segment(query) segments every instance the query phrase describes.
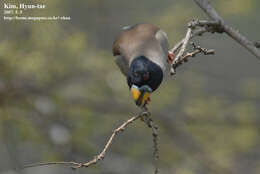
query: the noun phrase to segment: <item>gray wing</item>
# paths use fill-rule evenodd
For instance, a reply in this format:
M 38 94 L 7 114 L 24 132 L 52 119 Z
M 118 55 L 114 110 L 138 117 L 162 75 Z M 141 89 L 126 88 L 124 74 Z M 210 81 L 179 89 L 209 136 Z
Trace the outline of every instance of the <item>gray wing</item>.
M 121 72 L 126 76 L 127 76 L 129 70 L 129 66 L 131 59 L 129 52 L 131 52 L 131 45 L 133 44 L 131 41 L 131 31 L 136 25 L 132 26 L 129 26 L 123 27 L 119 35 L 116 39 L 113 44 L 113 54 L 115 58 L 115 61 L 118 66 L 119 67 Z
M 164 31 L 160 29 L 160 31 L 159 29 L 155 35 L 156 40 L 157 39 L 162 50 L 164 54 L 164 56 L 159 57 L 163 60 L 160 60 L 163 62 L 165 69 L 166 73 L 167 72 L 170 70 L 170 66 L 167 62 L 168 58 L 169 44 L 167 35 Z
M 159 32 L 158 30 L 155 36 L 158 41 L 159 41 L 160 45 L 163 50 L 163 53 L 164 51 L 165 55 L 168 55 L 169 45 L 167 34 L 162 30 L 160 28 Z
M 115 61 L 119 68 L 122 73 L 126 76 L 127 76 L 129 69 L 128 61 L 127 63 L 126 60 L 123 56 L 122 58 L 122 55 L 116 55 L 115 57 Z

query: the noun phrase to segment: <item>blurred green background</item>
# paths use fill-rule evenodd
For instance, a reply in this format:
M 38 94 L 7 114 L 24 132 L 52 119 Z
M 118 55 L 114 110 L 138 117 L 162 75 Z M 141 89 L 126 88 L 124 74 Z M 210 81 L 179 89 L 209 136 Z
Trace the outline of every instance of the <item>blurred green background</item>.
M 104 160 L 93 167 L 73 171 L 69 168 L 61 166 L 38 167 L 16 172 L 14 168 L 36 162 L 59 161 L 87 161 L 100 152 L 114 128 L 130 117 L 139 112 L 131 98 L 125 78 L 114 63 L 111 51 L 113 40 L 122 26 L 143 22 L 151 23 L 159 26 L 167 32 L 171 47 L 185 35 L 187 23 L 193 18 L 206 19 L 205 15 L 192 0 L 131 0 L 89 0 L 83 1 L 42 0 L 38 1 L 27 1 L 22 3 L 43 3 L 47 5 L 46 10 L 28 10 L 23 14 L 33 16 L 71 16 L 71 21 L 4 21 L 1 8 L 0 33 L 0 174 L 13 174 L 17 173 L 34 174 L 74 173 L 109 174 L 133 173 L 144 174 L 153 172 L 152 143 L 151 131 L 140 120 L 132 125 L 122 134 L 116 138 Z M 217 53 L 213 56 L 198 56 L 177 70 L 177 75 L 172 78 L 168 77 L 156 93 L 152 94 L 152 101 L 149 107 L 155 121 L 159 126 L 160 170 L 162 174 L 229 174 L 260 173 L 260 77 L 260 61 L 239 45 L 224 34 L 206 35 L 195 40 L 203 47 L 214 48 Z M 225 19 L 229 23 L 251 39 L 260 39 L 259 0 L 212 0 L 213 5 Z M 19 4 L 22 0 L 11 1 Z M 4 0 L 0 2 L 11 2 Z

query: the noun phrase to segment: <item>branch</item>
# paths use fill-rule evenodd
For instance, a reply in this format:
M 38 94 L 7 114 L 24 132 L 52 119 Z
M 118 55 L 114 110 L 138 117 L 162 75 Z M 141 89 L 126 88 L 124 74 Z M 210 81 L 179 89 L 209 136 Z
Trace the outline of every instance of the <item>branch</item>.
M 140 118 L 144 118 L 146 116 L 150 117 L 151 114 L 148 112 L 146 108 L 144 108 L 141 113 L 136 116 L 134 116 L 122 124 L 116 129 L 115 129 L 110 137 L 101 153 L 93 158 L 93 159 L 85 163 L 71 162 L 54 162 L 40 163 L 27 165 L 22 168 L 23 169 L 28 168 L 41 166 L 58 165 L 69 165 L 72 169 L 76 169 L 84 167 L 88 167 L 97 163 L 101 160 L 103 160 L 108 149 L 111 145 L 113 141 L 113 140 L 118 133 L 123 132 L 127 126 L 131 124 L 135 121 Z M 157 140 L 153 140 L 156 144 L 156 145 L 153 146 L 157 148 L 157 141 Z M 153 131 L 154 133 L 155 126 L 153 126 L 150 124 Z M 154 137 L 156 136 L 157 138 L 157 132 L 156 132 L 154 136 Z M 154 151 L 158 152 L 158 149 L 154 150 Z M 158 170 L 158 169 L 156 166 L 156 170 Z M 155 170 L 155 174 L 157 174 L 156 172 Z
M 173 67 L 174 64 L 178 63 L 181 57 L 181 55 L 182 57 L 187 46 L 190 39 L 192 30 L 191 27 L 188 27 L 188 29 L 185 37 L 182 44 L 181 49 L 177 55 L 174 61 L 172 62 L 171 67 L 172 67 L 171 70 L 170 74 L 172 75 L 175 74 L 175 69 Z
M 173 62 L 172 60 L 170 74 L 173 75 L 176 73 L 176 68 L 188 59 L 182 57 L 189 41 L 190 40 L 196 36 L 200 36 L 205 33 L 208 32 L 215 33 L 215 32 L 219 33 L 223 33 L 223 32 L 227 33 L 230 37 L 237 41 L 239 44 L 243 46 L 259 59 L 260 59 L 260 50 L 257 48 L 260 48 L 260 42 L 252 42 L 247 39 L 247 38 L 237 31 L 231 27 L 226 24 L 225 23 L 223 19 L 210 4 L 208 0 L 194 0 L 204 11 L 208 16 L 211 20 L 192 20 L 188 25 L 188 29 L 185 38 L 183 39 L 174 46 L 169 52 L 176 54 L 179 49 L 179 52 Z M 198 53 L 200 53 L 198 49 L 197 51 L 193 52 L 196 54 L 187 54 L 186 57 L 193 57 Z M 210 54 L 214 54 L 214 50 L 213 52 Z M 200 28 L 198 29 L 196 31 L 196 28 Z
M 260 59 L 260 50 L 258 49 L 260 46 L 249 40 L 237 30 L 234 29 L 225 23 L 224 19 L 220 16 L 214 8 L 213 8 L 208 0 L 194 0 L 197 5 L 206 13 L 211 20 L 220 22 L 219 23 L 219 28 L 222 28 L 224 32 L 245 48 L 250 52 L 257 58 Z
M 193 57 L 195 57 L 197 54 L 202 53 L 205 55 L 211 55 L 215 54 L 215 51 L 213 49 L 209 49 L 203 48 L 199 46 L 192 42 L 191 41 L 191 45 L 193 46 L 193 51 L 191 52 L 186 53 L 177 63 L 173 65 L 174 70 L 175 69 L 184 63 L 188 61 L 188 58 Z
M 169 52 L 174 54 L 178 53 L 173 62 L 172 60 L 170 74 L 173 75 L 176 73 L 176 68 L 188 59 L 182 57 L 186 49 L 187 45 L 189 41 L 190 40 L 196 36 L 200 36 L 207 32 L 213 33 L 217 32 L 218 33 L 222 33 L 224 32 L 244 47 L 254 55 L 260 60 L 260 50 L 257 48 L 260 48 L 260 42 L 252 42 L 250 41 L 238 31 L 227 25 L 222 18 L 211 5 L 208 0 L 194 0 L 201 9 L 207 14 L 210 19 L 211 20 L 192 20 L 188 25 L 188 29 L 185 38 L 183 39 L 174 46 Z M 193 57 L 200 52 L 198 50 L 194 52 L 196 54 L 187 54 L 186 57 Z M 213 52 L 210 54 L 214 54 L 214 50 Z
M 192 21 L 187 25 L 193 28 L 193 32 L 191 33 L 190 40 L 197 36 L 202 36 L 204 33 L 209 32 L 213 33 L 216 32 L 216 29 L 214 29 L 214 25 L 216 27 L 218 23 L 217 21 L 208 21 L 198 20 L 194 20 Z M 182 45 L 185 40 L 185 38 L 183 39 L 176 44 L 170 51 L 170 52 L 175 53 L 178 51 L 178 50 Z M 195 30 L 196 28 L 194 27 L 199 26 L 202 28 Z M 220 29 L 219 32 L 221 32 Z
M 155 169 L 154 174 L 158 174 L 159 172 L 158 164 L 159 156 L 158 139 L 158 126 L 154 124 L 154 123 L 151 117 L 151 114 L 149 114 L 145 117 L 142 117 L 142 121 L 144 121 L 148 127 L 152 129 L 153 135 L 152 133 L 153 139 L 153 146 L 154 144 L 153 148 L 154 150 L 153 154 L 154 158 L 154 163 Z
M 205 48 L 203 48 L 199 46 L 192 42 L 191 43 L 192 47 L 193 46 L 194 51 L 190 53 L 187 53 L 184 57 L 183 55 L 182 61 L 188 61 L 188 58 L 191 57 L 195 57 L 197 54 L 202 53 L 205 55 L 210 55 L 215 54 L 215 51 L 212 49 L 209 50 Z
M 222 30 L 223 29 L 219 28 L 219 22 L 215 21 L 197 20 L 192 20 L 192 21 L 188 23 L 188 29 L 185 38 L 183 39 L 174 46 L 169 52 L 172 52 L 174 55 L 180 48 L 180 50 L 173 62 L 171 64 L 170 74 L 173 75 L 176 73 L 176 68 L 184 62 L 185 62 L 188 60 L 187 58 L 192 56 L 193 57 L 197 54 L 203 52 L 204 52 L 204 55 L 214 54 L 215 53 L 214 50 L 210 50 L 210 53 L 206 53 L 206 52 L 200 49 L 197 49 L 200 47 L 197 47 L 195 52 L 194 53 L 190 53 L 183 57 L 183 55 L 187 47 L 189 40 L 196 36 L 200 36 L 206 32 L 212 32 L 210 33 L 218 32 L 222 32 Z M 197 26 L 201 28 L 196 30 Z M 195 45 L 193 45 L 194 47 L 195 50 Z M 203 49 L 206 50 L 208 49 Z

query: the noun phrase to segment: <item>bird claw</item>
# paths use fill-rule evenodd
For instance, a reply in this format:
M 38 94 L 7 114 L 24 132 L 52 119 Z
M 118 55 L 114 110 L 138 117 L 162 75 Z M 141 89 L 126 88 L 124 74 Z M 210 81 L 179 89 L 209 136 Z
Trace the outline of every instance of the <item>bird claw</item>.
M 168 57 L 167 61 L 170 65 L 174 60 L 174 53 L 170 51 L 168 51 Z
M 149 104 L 151 102 L 151 98 L 149 97 L 148 97 L 145 102 L 145 105 Z

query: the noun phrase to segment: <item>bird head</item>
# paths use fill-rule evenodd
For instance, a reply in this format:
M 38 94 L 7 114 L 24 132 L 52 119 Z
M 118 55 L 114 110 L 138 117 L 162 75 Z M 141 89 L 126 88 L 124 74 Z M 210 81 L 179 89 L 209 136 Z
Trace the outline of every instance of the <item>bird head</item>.
M 152 92 L 153 92 L 158 88 L 162 81 L 163 77 L 163 72 L 159 65 L 158 65 L 147 58 L 148 57 L 142 56 L 137 56 L 132 62 L 130 66 L 129 72 L 127 77 L 127 81 L 133 98 L 137 106 L 142 107 L 146 104 L 146 102 Z

